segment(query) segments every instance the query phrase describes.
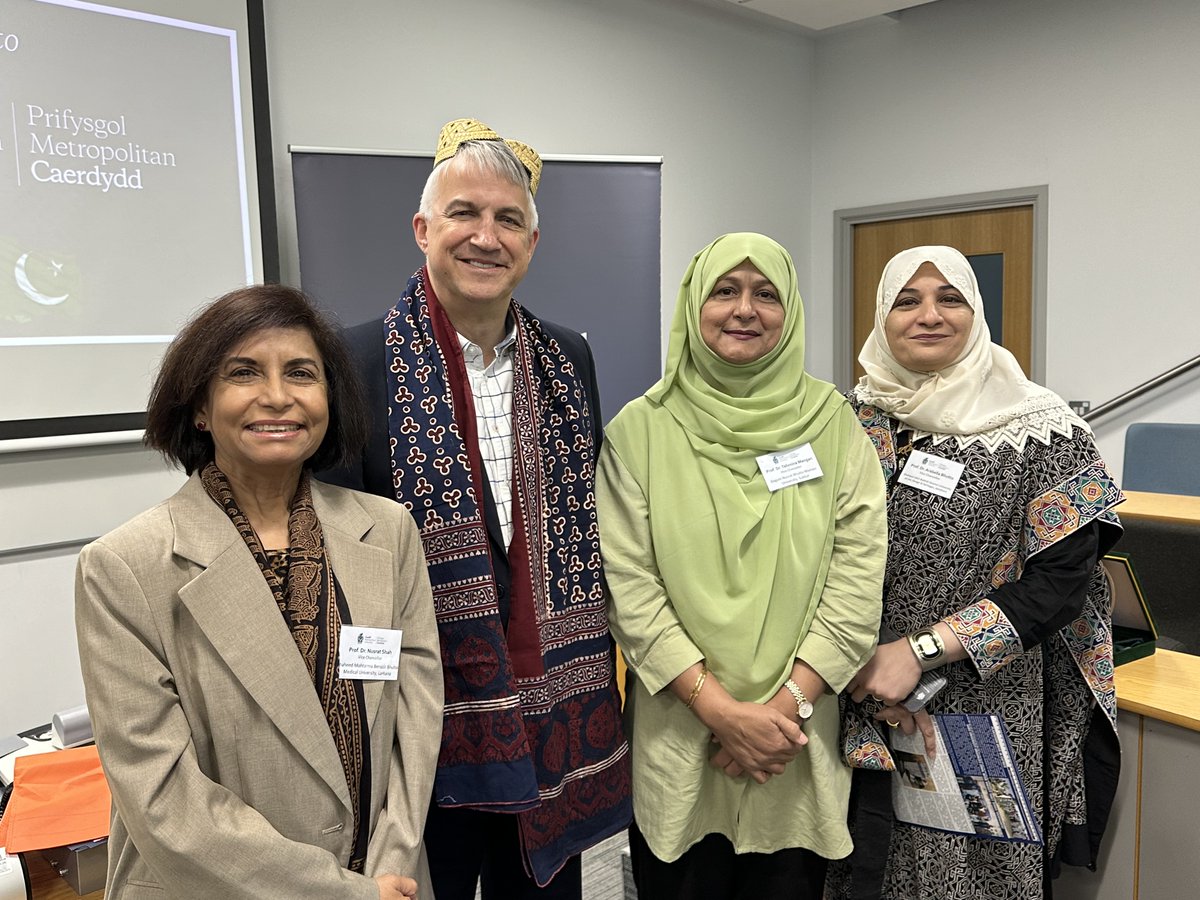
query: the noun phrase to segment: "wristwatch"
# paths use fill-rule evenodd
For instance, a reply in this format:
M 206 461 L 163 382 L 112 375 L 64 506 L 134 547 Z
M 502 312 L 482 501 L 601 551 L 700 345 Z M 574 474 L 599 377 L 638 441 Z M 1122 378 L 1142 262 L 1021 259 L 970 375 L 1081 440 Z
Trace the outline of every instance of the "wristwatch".
M 909 644 L 920 665 L 923 673 L 939 666 L 945 653 L 945 646 L 941 637 L 934 628 L 925 628 L 906 636 Z
M 784 682 L 784 686 L 796 701 L 798 718 L 802 724 L 811 717 L 814 711 L 814 707 L 797 683 L 791 679 Z

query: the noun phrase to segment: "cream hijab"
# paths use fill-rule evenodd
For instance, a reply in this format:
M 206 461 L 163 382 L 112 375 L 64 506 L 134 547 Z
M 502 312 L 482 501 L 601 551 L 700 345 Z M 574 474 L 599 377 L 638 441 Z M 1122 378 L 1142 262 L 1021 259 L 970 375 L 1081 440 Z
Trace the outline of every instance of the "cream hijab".
M 1057 394 L 1028 380 L 1011 352 L 992 342 L 976 277 L 968 261 L 959 251 L 947 246 L 922 246 L 900 252 L 887 263 L 878 286 L 874 327 L 858 357 L 866 373 L 854 390 L 857 398 L 876 407 L 909 426 L 918 436 L 933 435 L 940 440 L 953 435 L 961 447 L 979 441 L 993 449 L 1006 442 L 1021 450 L 1030 435 L 1048 443 L 1051 431 L 1069 435 L 1072 426 L 1091 432 Z M 930 262 L 966 299 L 974 313 L 972 328 L 962 355 L 950 365 L 937 372 L 916 372 L 903 366 L 894 356 L 886 339 L 885 322 L 898 294 L 924 262 Z

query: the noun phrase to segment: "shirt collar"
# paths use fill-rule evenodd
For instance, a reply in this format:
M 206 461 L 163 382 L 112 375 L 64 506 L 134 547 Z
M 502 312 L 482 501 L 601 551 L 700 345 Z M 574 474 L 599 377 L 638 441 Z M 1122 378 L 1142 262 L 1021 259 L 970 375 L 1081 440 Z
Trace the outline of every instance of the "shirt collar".
M 483 352 L 480 346 L 460 333 L 456 332 L 464 357 L 465 362 L 482 365 Z M 495 357 L 498 360 L 513 352 L 517 338 L 516 323 L 512 322 L 506 335 L 494 348 Z

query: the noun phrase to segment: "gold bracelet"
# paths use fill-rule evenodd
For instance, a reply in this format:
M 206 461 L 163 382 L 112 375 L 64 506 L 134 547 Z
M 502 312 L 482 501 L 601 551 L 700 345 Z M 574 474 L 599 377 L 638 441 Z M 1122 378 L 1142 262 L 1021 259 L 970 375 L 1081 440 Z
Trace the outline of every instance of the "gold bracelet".
M 708 675 L 708 671 L 706 663 L 702 662 L 702 668 L 693 688 L 686 703 L 686 709 L 691 710 L 701 690 Z

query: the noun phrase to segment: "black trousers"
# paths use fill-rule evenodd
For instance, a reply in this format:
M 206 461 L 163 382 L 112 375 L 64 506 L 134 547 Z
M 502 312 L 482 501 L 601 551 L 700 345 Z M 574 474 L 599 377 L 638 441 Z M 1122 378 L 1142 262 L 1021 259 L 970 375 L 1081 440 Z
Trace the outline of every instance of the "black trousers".
M 583 894 L 580 856 L 572 857 L 545 888 L 540 888 L 525 871 L 515 815 L 464 809 L 448 809 L 433 805 L 430 810 L 424 834 L 434 894 L 438 900 L 474 900 L 477 885 L 481 886 L 483 900 L 579 900 Z
M 710 900 L 717 897 L 744 900 L 821 900 L 828 861 L 813 852 L 802 848 L 785 849 L 771 853 L 735 853 L 733 846 L 723 835 L 711 834 L 692 846 L 674 863 L 665 863 L 653 855 L 635 822 L 630 828 L 630 848 L 633 872 L 640 900 Z

